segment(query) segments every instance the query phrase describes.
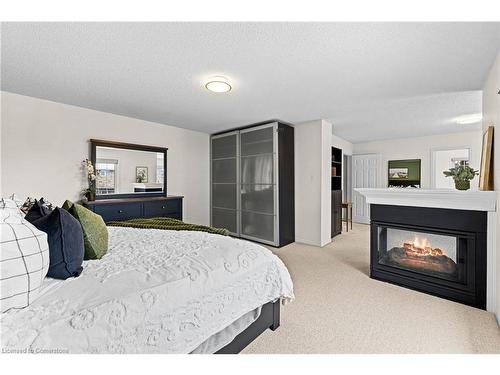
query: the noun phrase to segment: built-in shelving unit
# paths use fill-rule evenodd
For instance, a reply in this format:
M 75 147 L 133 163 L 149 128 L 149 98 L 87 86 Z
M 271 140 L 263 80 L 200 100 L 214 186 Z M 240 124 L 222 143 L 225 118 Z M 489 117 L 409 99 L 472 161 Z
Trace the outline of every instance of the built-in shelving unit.
M 334 147 L 332 147 L 331 166 L 331 190 L 341 190 L 342 182 L 342 150 Z
M 331 159 L 331 197 L 332 209 L 331 232 L 331 238 L 341 233 L 342 229 L 342 187 L 343 157 L 342 150 L 332 146 Z

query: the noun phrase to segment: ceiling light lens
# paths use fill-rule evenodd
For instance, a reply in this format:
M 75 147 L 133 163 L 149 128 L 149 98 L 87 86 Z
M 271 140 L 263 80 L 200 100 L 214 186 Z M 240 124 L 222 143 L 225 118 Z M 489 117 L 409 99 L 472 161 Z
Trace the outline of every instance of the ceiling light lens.
M 471 124 L 480 122 L 482 119 L 482 114 L 478 113 L 477 114 L 473 114 L 461 116 L 457 118 L 456 122 L 458 123 L 456 124 Z
M 213 92 L 218 93 L 222 93 L 229 92 L 232 88 L 232 87 L 227 79 L 223 77 L 215 77 L 208 80 L 205 85 L 206 89 Z

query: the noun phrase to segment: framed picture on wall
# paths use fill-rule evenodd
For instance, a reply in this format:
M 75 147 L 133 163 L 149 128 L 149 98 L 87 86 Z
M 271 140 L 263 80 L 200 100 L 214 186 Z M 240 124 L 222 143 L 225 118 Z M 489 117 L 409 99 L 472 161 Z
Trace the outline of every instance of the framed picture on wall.
M 388 187 L 409 187 L 420 188 L 421 181 L 421 159 L 410 159 L 406 160 L 388 160 Z
M 493 190 L 493 186 L 492 165 L 491 160 L 492 156 L 493 134 L 494 127 L 490 125 L 486 130 L 483 135 L 482 149 L 479 182 L 479 190 Z
M 136 168 L 136 182 L 139 183 L 147 183 L 148 181 L 148 167 L 138 166 Z
M 408 179 L 408 168 L 389 168 L 389 179 Z

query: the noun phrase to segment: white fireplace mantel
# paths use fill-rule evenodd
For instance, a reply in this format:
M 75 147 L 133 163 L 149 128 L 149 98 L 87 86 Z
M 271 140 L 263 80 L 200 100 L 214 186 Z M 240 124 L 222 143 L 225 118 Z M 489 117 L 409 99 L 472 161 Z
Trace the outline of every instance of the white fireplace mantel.
M 497 192 L 493 191 L 461 191 L 449 189 L 428 189 L 406 188 L 355 188 L 354 190 L 365 197 L 368 204 L 375 204 L 438 208 L 468 210 L 487 211 L 487 310 L 491 312 L 496 312 L 497 300 L 497 281 L 500 271 L 496 268 L 498 253 L 498 249 L 496 249 L 496 231 L 497 215 L 496 211 L 497 197 Z
M 496 209 L 496 191 L 472 191 L 474 190 L 463 191 L 448 189 L 428 189 L 406 188 L 355 188 L 355 190 L 366 198 L 366 202 L 372 204 L 425 207 L 485 211 L 494 212 Z

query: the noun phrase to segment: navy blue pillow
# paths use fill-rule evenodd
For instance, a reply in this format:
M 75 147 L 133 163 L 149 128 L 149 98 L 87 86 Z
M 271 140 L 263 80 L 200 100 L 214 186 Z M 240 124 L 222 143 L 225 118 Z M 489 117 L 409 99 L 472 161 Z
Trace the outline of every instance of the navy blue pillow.
M 36 220 L 32 224 L 38 229 L 46 233 L 48 237 L 50 263 L 47 276 L 58 279 L 65 279 L 79 276 L 82 271 L 82 265 L 84 253 L 84 245 L 83 232 L 80 224 L 68 211 L 56 207 L 51 213 Z
M 42 198 L 40 201 L 36 200 L 35 201 L 33 205 L 25 215 L 25 219 L 31 223 L 45 216 L 50 214 L 52 211 L 48 206 L 46 206 Z

